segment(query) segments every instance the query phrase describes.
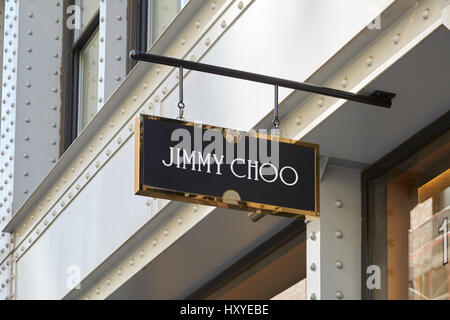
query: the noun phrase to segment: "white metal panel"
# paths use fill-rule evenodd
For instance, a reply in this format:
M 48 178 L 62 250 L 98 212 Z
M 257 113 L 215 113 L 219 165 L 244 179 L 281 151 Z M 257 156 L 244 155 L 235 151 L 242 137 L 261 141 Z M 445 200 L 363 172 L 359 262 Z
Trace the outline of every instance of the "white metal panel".
M 2 123 L 1 148 L 1 179 L 0 194 L 1 198 L 0 209 L 0 227 L 3 228 L 17 209 L 21 206 L 58 159 L 59 153 L 60 89 L 63 15 L 61 1 L 43 1 L 2 1 L 4 8 L 4 28 L 3 57 Z M 7 264 L 9 269 L 13 270 L 14 263 L 12 259 L 4 260 L 13 248 L 13 238 L 3 233 L 0 242 L 0 263 Z M 9 285 L 12 285 L 12 280 L 8 279 Z M 9 291 L 5 288 L 2 293 Z
M 9 257 L 0 263 L 0 299 L 3 300 L 7 300 L 11 299 L 11 294 L 13 290 L 13 285 L 12 272 L 13 264 L 10 257 Z
M 100 22 L 99 39 L 100 43 L 99 48 L 99 110 L 115 90 L 126 75 L 127 49 L 127 1 L 123 0 L 100 1 Z
M 321 218 L 307 224 L 307 299 L 312 300 L 321 299 L 325 300 L 336 299 L 360 299 L 361 285 L 361 209 L 360 170 L 341 167 L 329 166 L 321 183 Z
M 307 294 L 307 299 L 312 300 L 321 300 L 321 274 L 322 270 L 321 265 L 321 232 L 320 223 L 321 219 L 316 219 L 318 220 L 307 222 L 307 255 L 306 262 L 307 266 L 306 270 L 307 274 L 306 282 Z
M 7 2 L 3 3 L 2 13 L 6 13 L 1 17 L 7 27 L 4 30 L 3 43 L 8 45 L 2 48 L 3 52 L 2 77 L 3 78 L 2 89 L 1 123 L 0 154 L 1 163 L 0 168 L 0 227 L 2 230 L 11 218 L 14 198 L 13 196 L 14 186 L 15 163 L 14 159 L 15 153 L 16 110 L 16 97 L 17 75 L 17 52 L 16 50 L 18 42 L 17 38 L 18 26 L 17 19 L 13 19 L 18 16 L 18 7 L 17 3 Z M 0 238 L 0 263 L 4 261 L 13 249 L 10 243 L 11 239 L 10 235 L 6 234 Z
M 56 162 L 59 156 L 60 112 L 61 96 L 60 87 L 61 73 L 62 33 L 64 23 L 62 1 L 20 1 L 18 17 L 19 28 L 17 38 L 21 45 L 8 47 L 17 52 L 17 88 L 15 140 L 14 179 L 14 199 L 13 212 L 16 212 Z
M 320 263 L 321 271 L 321 299 L 334 299 L 339 298 L 338 293 L 342 292 L 342 299 L 360 299 L 361 287 L 361 204 L 360 170 L 329 166 L 321 185 L 321 259 Z M 339 232 L 342 232 L 342 238 L 339 238 Z
M 0 3 L 0 50 L 1 48 L 0 54 L 0 58 L 2 70 L 3 70 L 3 60 L 4 40 L 4 24 L 5 20 L 4 16 L 5 8 L 5 0 L 1 0 Z M 3 83 L 3 71 L 0 71 L 0 83 Z M 1 110 L 4 104 L 0 103 L 0 113 L 1 115 Z M 0 86 L 0 95 L 1 97 L 2 87 L 4 86 Z M 0 130 L 2 126 L 1 120 L 0 123 Z
M 185 228 L 182 238 L 166 247 L 163 254 L 156 256 L 150 256 L 159 248 L 155 248 L 152 243 L 154 239 L 161 241 L 161 235 L 151 234 L 141 242 L 140 246 L 132 251 L 115 269 L 121 267 L 123 272 L 129 276 L 126 282 L 122 279 L 122 286 L 111 295 L 111 288 L 118 277 L 116 272 L 110 272 L 106 277 L 111 283 L 108 287 L 103 280 L 91 289 L 84 297 L 94 298 L 96 289 L 101 289 L 100 298 L 119 299 L 184 299 L 201 285 L 206 283 L 217 275 L 218 271 L 222 271 L 247 254 L 259 245 L 291 223 L 291 219 L 281 217 L 269 216 L 255 223 L 249 219 L 246 212 L 215 208 L 210 208 L 207 215 L 191 229 L 186 230 L 184 225 L 189 223 L 190 217 L 193 213 L 189 205 L 183 214 L 179 215 L 182 225 L 175 218 L 173 224 L 166 229 L 172 234 L 180 228 Z M 131 266 L 128 262 L 133 259 L 140 264 Z M 145 251 L 146 256 L 141 258 L 138 252 Z
M 81 280 L 127 240 L 147 221 L 157 212 L 162 201 L 152 201 L 147 204 L 148 198 L 133 196 L 134 182 L 134 167 L 133 162 L 134 144 L 131 138 L 116 155 L 114 161 L 110 161 L 80 193 L 36 243 L 17 261 L 17 299 L 61 299 L 70 289 L 66 284 L 70 276 L 67 272 L 70 266 L 79 267 Z

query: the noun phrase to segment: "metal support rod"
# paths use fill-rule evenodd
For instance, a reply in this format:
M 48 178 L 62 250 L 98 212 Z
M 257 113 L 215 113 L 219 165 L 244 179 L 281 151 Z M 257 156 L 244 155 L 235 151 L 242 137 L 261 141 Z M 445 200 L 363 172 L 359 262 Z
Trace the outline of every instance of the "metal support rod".
M 279 115 L 279 89 L 278 85 L 275 85 L 274 88 L 274 100 L 275 98 L 274 105 L 274 121 L 273 119 L 274 128 L 277 132 L 279 129 L 280 124 Z
M 184 78 L 183 68 L 181 65 L 179 68 L 179 100 L 178 104 L 179 112 L 178 120 L 184 120 L 184 110 L 185 108 L 184 99 L 183 76 Z
M 130 52 L 130 58 L 134 60 L 177 67 L 181 67 L 192 70 L 202 72 L 251 81 L 287 88 L 319 94 L 333 97 L 367 104 L 387 108 L 392 107 L 392 100 L 396 94 L 380 91 L 376 91 L 370 95 L 355 94 L 353 93 L 326 87 L 317 86 L 312 84 L 297 82 L 289 80 L 258 74 L 201 63 L 141 52 L 134 50 Z
M 183 102 L 184 98 L 183 91 L 183 68 L 181 65 L 179 68 L 179 101 L 182 102 Z

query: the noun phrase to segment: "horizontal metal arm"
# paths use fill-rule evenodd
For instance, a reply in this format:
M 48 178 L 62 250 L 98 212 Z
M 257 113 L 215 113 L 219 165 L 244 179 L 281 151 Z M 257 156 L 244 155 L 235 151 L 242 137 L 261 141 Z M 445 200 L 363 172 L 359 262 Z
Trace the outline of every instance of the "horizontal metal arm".
M 340 90 L 304 83 L 258 74 L 222 67 L 179 59 L 141 52 L 134 50 L 130 52 L 130 58 L 134 60 L 177 67 L 182 67 L 186 69 L 223 76 L 240 79 L 282 87 L 324 95 L 381 107 L 388 108 L 392 107 L 392 100 L 396 94 L 380 91 L 376 91 L 370 95 L 356 94 Z

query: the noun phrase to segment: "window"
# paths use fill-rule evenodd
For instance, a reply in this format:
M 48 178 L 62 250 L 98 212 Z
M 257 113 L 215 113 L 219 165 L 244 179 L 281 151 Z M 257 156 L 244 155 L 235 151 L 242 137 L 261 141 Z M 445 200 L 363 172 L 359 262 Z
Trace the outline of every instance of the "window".
M 72 30 L 65 28 L 64 37 L 64 83 L 63 88 L 64 92 L 62 120 L 62 126 L 61 153 L 65 151 L 96 114 L 98 109 L 98 83 L 99 77 L 98 73 L 99 53 L 99 14 L 100 0 L 66 0 L 64 9 L 68 16 L 72 15 L 69 8 L 75 4 L 79 10 L 80 18 L 80 28 Z M 137 49 L 143 51 L 147 51 L 157 39 L 167 28 L 181 9 L 187 4 L 190 0 L 128 0 L 129 15 L 128 42 L 129 49 Z M 135 62 L 128 60 L 128 72 L 134 66 Z
M 95 115 L 98 109 L 98 72 L 99 50 L 98 46 L 99 42 L 99 35 L 97 31 L 79 53 L 79 62 L 78 97 L 78 132 L 81 132 Z
M 176 16 L 190 0 L 137 0 L 129 3 L 129 16 L 131 16 L 129 30 L 129 49 L 136 49 L 140 51 L 148 51 L 153 44 L 167 28 Z M 135 62 L 129 61 L 128 69 L 130 70 L 135 64 Z
M 76 35 L 76 39 L 81 33 L 81 31 L 85 29 L 94 15 L 96 14 L 99 8 L 99 1 L 95 0 L 77 0 L 76 3 L 79 7 L 80 8 L 80 12 L 81 28 L 75 30 Z
M 64 107 L 62 116 L 63 126 L 61 152 L 65 151 L 96 114 L 98 109 L 98 96 L 99 30 L 99 10 L 100 0 L 73 0 L 65 2 L 65 9 L 68 14 L 74 14 L 66 9 L 75 4 L 79 8 L 80 20 L 79 28 L 75 28 L 72 30 L 65 28 L 64 37 L 64 50 L 66 53 L 64 59 Z
M 448 262 L 448 250 L 450 209 L 450 114 L 449 112 L 433 124 L 426 128 L 390 154 L 368 169 L 363 175 L 363 183 L 366 201 L 366 234 L 363 238 L 368 240 L 365 252 L 367 256 L 366 265 L 378 265 L 381 270 L 381 288 L 366 293 L 366 298 L 384 299 L 443 300 L 450 300 L 450 268 Z
M 148 48 L 153 44 L 169 25 L 178 13 L 185 5 L 187 2 L 187 0 L 152 0 L 148 9 L 148 17 L 150 17 L 150 23 L 148 23 L 148 30 L 147 34 L 148 38 L 147 40 Z

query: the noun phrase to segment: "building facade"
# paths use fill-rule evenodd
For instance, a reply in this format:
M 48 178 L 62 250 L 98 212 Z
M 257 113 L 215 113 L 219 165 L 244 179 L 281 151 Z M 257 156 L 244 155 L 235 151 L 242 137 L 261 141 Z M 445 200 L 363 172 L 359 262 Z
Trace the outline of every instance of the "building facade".
M 1 0 L 0 4 L 2 57 L 0 168 L 0 298 L 9 300 L 42 299 L 449 299 L 448 226 L 450 199 L 450 89 L 450 2 L 446 0 L 313 0 L 51 0 Z M 141 114 L 177 119 L 179 74 L 176 68 L 131 60 L 128 53 L 134 49 L 164 56 L 221 66 L 368 95 L 378 90 L 395 93 L 392 108 L 382 108 L 316 94 L 279 88 L 280 136 L 320 144 L 320 218 L 256 217 L 245 212 L 134 195 L 135 119 Z M 246 131 L 272 128 L 274 95 L 272 86 L 185 70 L 184 77 L 185 120 Z

